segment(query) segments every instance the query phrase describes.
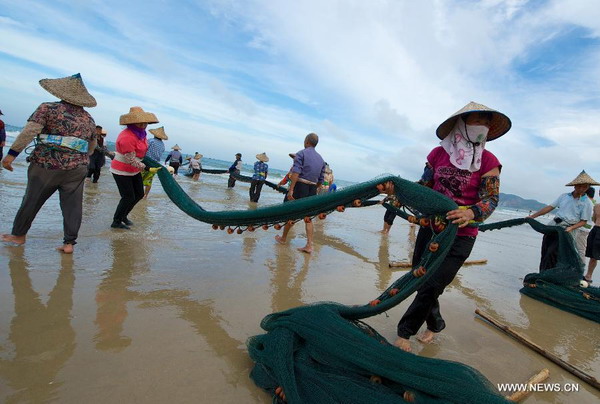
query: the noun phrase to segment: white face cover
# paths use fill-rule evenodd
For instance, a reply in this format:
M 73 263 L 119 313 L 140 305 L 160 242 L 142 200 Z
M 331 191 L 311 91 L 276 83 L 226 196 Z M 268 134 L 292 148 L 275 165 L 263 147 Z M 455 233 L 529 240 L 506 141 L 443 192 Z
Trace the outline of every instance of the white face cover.
M 481 159 L 487 137 L 489 131 L 488 127 L 481 125 L 466 125 L 463 120 L 458 118 L 454 127 L 446 137 L 442 140 L 441 145 L 450 157 L 450 162 L 457 168 L 474 172 L 479 171 L 481 164 Z

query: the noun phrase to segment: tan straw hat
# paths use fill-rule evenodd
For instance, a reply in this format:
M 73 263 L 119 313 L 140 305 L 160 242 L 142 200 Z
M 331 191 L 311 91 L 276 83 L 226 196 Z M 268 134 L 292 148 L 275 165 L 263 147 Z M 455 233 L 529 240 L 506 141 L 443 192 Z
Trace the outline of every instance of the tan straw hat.
M 269 161 L 269 159 L 264 151 L 263 153 L 259 154 L 256 155 L 256 158 L 260 161 L 265 163 Z
M 154 129 L 150 129 L 149 132 L 155 136 L 156 138 L 164 140 L 168 140 L 168 137 L 164 130 L 164 126 Z
M 102 129 L 101 132 L 101 134 L 104 138 L 107 134 L 107 130 L 106 129 Z
M 484 105 L 476 103 L 471 101 L 471 102 L 448 118 L 441 124 L 439 126 L 436 131 L 437 137 L 443 140 L 450 132 L 454 127 L 458 118 L 463 115 L 473 112 L 488 112 L 492 114 L 492 118 L 487 138 L 487 142 L 498 138 L 508 132 L 512 125 L 510 119 L 505 115 Z
M 199 160 L 203 158 L 203 155 L 199 153 L 197 153 L 194 155 L 194 159 Z
M 296 153 L 290 153 L 288 154 L 293 160 L 296 156 Z
M 82 80 L 81 75 L 78 73 L 74 75 L 62 78 L 54 79 L 43 79 L 39 81 L 39 84 L 46 90 L 53 95 L 62 100 L 72 104 L 84 107 L 95 107 L 97 103 L 94 97 L 89 93 Z
M 120 116 L 120 125 L 134 124 L 137 123 L 146 123 L 151 124 L 158 123 L 159 121 L 154 113 L 146 112 L 138 106 L 131 107 L 129 113 Z
M 567 186 L 571 186 L 584 184 L 593 185 L 600 185 L 600 183 L 599 183 L 594 180 L 583 170 L 574 180 L 567 184 L 565 185 Z
M 175 145 L 170 149 L 175 150 L 181 150 L 181 149 L 177 144 Z

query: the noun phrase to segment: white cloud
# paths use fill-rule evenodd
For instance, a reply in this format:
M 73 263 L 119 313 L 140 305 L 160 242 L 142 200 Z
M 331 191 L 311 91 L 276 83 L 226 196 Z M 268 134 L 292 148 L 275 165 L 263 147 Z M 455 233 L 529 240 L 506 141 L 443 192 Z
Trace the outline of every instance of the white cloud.
M 19 99 L 12 116 L 27 117 L 43 93 L 37 86 L 38 79 L 81 72 L 100 104 L 92 113 L 116 135 L 118 116 L 135 104 L 157 113 L 169 135 L 186 149 L 200 150 L 205 156 L 229 159 L 234 149 L 250 156 L 266 150 L 274 167 L 286 169 L 290 163 L 286 153 L 300 149 L 304 135 L 313 130 L 321 136 L 319 148 L 340 179 L 363 180 L 385 171 L 413 179 L 419 178 L 428 151 L 439 143 L 433 132 L 439 123 L 472 99 L 507 113 L 514 123 L 511 132 L 488 146 L 504 163 L 502 185 L 503 191 L 550 202 L 583 167 L 594 177 L 600 177 L 598 129 L 600 51 L 590 46 L 583 60 L 542 59 L 548 55 L 532 52 L 577 26 L 587 30 L 591 41 L 600 33 L 600 9 L 583 0 L 540 3 L 521 0 L 466 2 L 424 1 L 420 2 L 308 1 L 297 2 L 257 0 L 244 2 L 185 3 L 171 11 L 169 3 L 148 1 L 134 19 L 132 11 L 140 4 L 99 1 L 78 3 L 75 9 L 45 3 L 36 15 L 27 15 L 31 2 L 1 2 L 6 16 L 0 17 L 0 53 L 11 56 L 3 61 L 3 79 L 0 86 Z M 514 70 L 515 63 L 529 66 L 534 56 L 547 62 L 531 65 L 531 71 L 548 78 L 542 81 Z M 549 146 L 536 147 L 536 138 L 547 139 Z M 23 110 L 27 98 L 32 100 L 30 108 Z

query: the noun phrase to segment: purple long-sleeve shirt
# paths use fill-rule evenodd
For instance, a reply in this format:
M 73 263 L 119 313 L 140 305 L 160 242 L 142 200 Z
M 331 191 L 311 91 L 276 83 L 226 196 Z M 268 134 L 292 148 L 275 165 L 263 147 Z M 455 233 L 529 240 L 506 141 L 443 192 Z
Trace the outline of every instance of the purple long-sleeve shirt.
M 323 182 L 325 167 L 325 162 L 319 153 L 317 153 L 314 147 L 308 147 L 296 153 L 291 171 L 299 174 L 299 178 L 307 180 L 312 182 L 319 183 Z

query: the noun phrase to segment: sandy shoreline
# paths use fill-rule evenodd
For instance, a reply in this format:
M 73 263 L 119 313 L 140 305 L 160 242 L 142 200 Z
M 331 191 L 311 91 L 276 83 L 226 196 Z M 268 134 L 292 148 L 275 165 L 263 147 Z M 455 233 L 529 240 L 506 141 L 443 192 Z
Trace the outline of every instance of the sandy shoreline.
M 119 196 L 109 172 L 104 168 L 99 184 L 85 186 L 83 224 L 74 256 L 63 256 L 52 250 L 62 241 L 62 223 L 57 195 L 47 202 L 33 224 L 26 247 L 0 247 L 0 318 L 0 400 L 8 402 L 44 401 L 73 402 L 219 402 L 268 403 L 272 399 L 247 378 L 252 365 L 245 348 L 246 338 L 261 333 L 259 322 L 268 313 L 318 301 L 330 300 L 348 304 L 362 304 L 374 298 L 404 271 L 388 267 L 389 261 L 407 260 L 412 250 L 409 226 L 398 218 L 389 237 L 379 235 L 384 210 L 380 207 L 353 209 L 330 215 L 324 222 L 316 224 L 315 253 L 310 257 L 295 250 L 304 244 L 304 231 L 298 227 L 289 246 L 278 246 L 274 241 L 275 230 L 230 235 L 187 217 L 170 202 L 157 182 L 148 201 L 141 202 L 130 215 L 136 226 L 130 232 L 110 230 L 109 224 Z M 600 325 L 518 294 L 522 278 L 537 267 L 541 236 L 525 226 L 480 234 L 471 259 L 488 258 L 488 265 L 464 268 L 440 300 L 448 326 L 433 345 L 424 347 L 415 341 L 412 348 L 420 355 L 458 361 L 479 369 L 493 384 L 523 382 L 544 367 L 550 368 L 552 383 L 579 383 L 579 392 L 536 392 L 526 403 L 592 403 L 600 400 L 599 392 L 475 318 L 475 307 L 489 312 L 554 353 L 600 379 Z M 248 201 L 248 184 L 238 183 L 234 190 L 226 190 L 226 176 L 204 174 L 199 184 L 180 176 L 181 186 L 207 210 L 254 208 Z M 13 174 L 0 169 L 0 209 L 5 215 L 0 231 L 8 233 L 24 191 L 26 165 L 18 163 Z M 367 321 L 389 340 L 393 340 L 397 322 L 410 301 Z M 279 203 L 281 195 L 265 187 L 259 205 Z M 496 212 L 495 220 L 508 219 L 510 213 Z

